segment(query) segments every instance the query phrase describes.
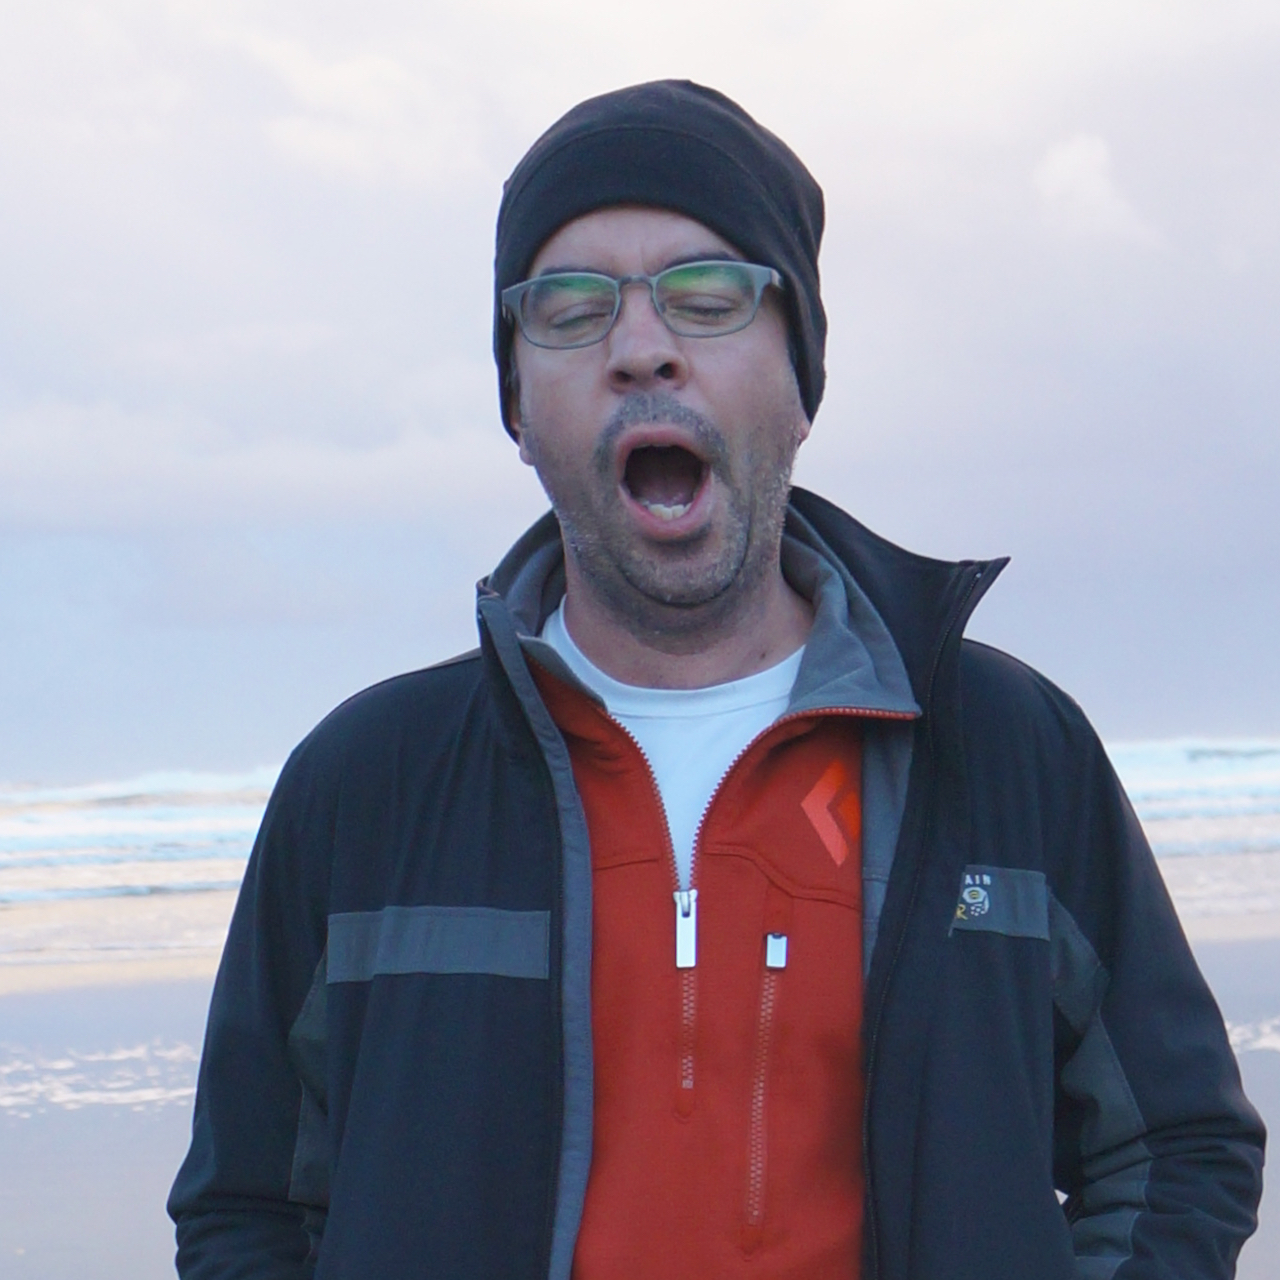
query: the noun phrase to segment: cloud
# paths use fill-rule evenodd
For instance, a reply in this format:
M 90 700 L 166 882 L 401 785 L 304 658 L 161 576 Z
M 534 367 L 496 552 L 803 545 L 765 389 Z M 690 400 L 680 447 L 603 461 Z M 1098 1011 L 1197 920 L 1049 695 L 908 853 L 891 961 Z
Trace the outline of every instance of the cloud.
M 272 75 L 293 100 L 297 109 L 268 118 L 263 125 L 269 142 L 284 156 L 327 177 L 370 183 L 388 179 L 415 187 L 476 178 L 484 174 L 482 140 L 477 129 L 474 86 L 439 59 L 428 59 L 416 66 L 386 53 L 370 50 L 339 58 L 326 58 L 302 40 L 267 34 L 253 28 L 222 29 L 210 38 L 239 50 Z
M 297 358 L 331 346 L 336 336 L 332 326 L 312 321 L 299 321 L 292 323 L 253 322 L 228 326 L 190 335 L 167 334 L 145 338 L 124 346 L 117 357 L 121 367 L 188 375 L 224 373 L 253 362 Z
M 189 533 L 150 547 L 148 571 L 140 575 L 126 604 L 133 619 L 166 625 L 229 627 L 267 624 L 311 627 L 344 622 L 378 610 L 383 583 L 355 571 L 332 547 L 326 547 L 327 555 L 317 555 L 315 546 L 300 538 L 278 538 L 221 529 L 192 537 Z
M 239 439 L 231 429 L 184 411 L 132 411 L 111 403 L 82 404 L 51 399 L 0 415 L 0 527 L 67 531 L 174 528 L 344 519 L 403 520 L 473 518 L 498 506 L 533 517 L 544 504 L 530 473 L 516 463 L 511 442 L 492 421 L 428 424 L 421 419 L 343 440 L 279 433 Z
M 1117 188 L 1113 179 L 1110 147 L 1105 140 L 1094 135 L 1080 134 L 1051 148 L 1034 170 L 1032 180 L 1045 222 L 1053 230 L 1074 237 L 1124 241 L 1149 247 L 1159 247 L 1165 242 L 1161 233 L 1147 222 Z

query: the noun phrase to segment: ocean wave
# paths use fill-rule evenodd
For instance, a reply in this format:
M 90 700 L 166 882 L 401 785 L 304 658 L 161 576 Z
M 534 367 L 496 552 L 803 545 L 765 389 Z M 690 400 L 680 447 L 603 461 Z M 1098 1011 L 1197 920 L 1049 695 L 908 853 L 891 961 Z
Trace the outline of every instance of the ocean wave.
M 279 768 L 269 765 L 239 774 L 163 771 L 129 779 L 66 787 L 0 786 L 0 905 L 83 898 L 197 893 L 237 887 Z M 1107 744 L 1108 753 L 1158 856 L 1169 859 L 1280 853 L 1280 739 L 1185 739 Z
M 1163 741 L 1107 744 L 1107 753 L 1141 819 L 1178 817 L 1280 814 L 1280 740 L 1217 741 L 1197 739 L 1180 739 Z
M 264 767 L 241 774 L 205 774 L 186 771 L 159 772 L 121 781 L 53 788 L 0 786 L 0 905 L 64 899 L 196 892 L 237 887 L 279 768 Z

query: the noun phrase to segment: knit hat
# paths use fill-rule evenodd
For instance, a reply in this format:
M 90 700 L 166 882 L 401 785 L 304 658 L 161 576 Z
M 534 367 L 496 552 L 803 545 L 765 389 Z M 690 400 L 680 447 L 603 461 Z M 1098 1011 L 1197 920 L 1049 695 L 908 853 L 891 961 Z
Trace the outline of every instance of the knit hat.
M 785 277 L 785 304 L 799 393 L 807 416 L 811 421 L 823 396 L 826 320 L 820 296 L 817 260 L 824 219 L 822 190 L 796 155 L 727 96 L 689 81 L 665 80 L 625 88 L 585 101 L 569 111 L 534 143 L 506 182 L 496 225 L 494 343 L 503 421 L 510 432 L 507 397 L 514 330 L 500 303 L 501 290 L 524 279 L 540 247 L 564 224 L 594 209 L 628 203 L 677 211 L 705 225 L 753 260 L 775 268 Z

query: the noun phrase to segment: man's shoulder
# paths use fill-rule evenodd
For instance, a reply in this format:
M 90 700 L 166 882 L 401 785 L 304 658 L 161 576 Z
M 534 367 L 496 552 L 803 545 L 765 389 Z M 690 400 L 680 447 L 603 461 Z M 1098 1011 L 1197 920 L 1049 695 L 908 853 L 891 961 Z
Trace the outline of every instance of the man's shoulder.
M 966 639 L 960 655 L 960 708 L 965 768 L 973 794 L 984 798 L 1019 796 L 1018 806 L 1034 795 L 1042 816 L 1063 814 L 1101 803 L 1110 810 L 1119 802 L 1120 788 L 1105 748 L 1092 724 L 1075 700 L 1033 667 L 992 646 Z
M 1093 756 L 1103 751 L 1098 735 L 1078 703 L 1050 679 L 1025 662 L 987 643 L 966 639 L 962 642 L 959 665 L 961 710 L 967 748 L 1003 754 L 1032 754 L 1046 764 L 1073 757 Z
M 407 719 L 415 721 L 425 710 L 436 716 L 447 713 L 450 708 L 463 704 L 478 682 L 482 665 L 481 651 L 477 648 L 428 667 L 396 675 L 375 683 L 344 700 L 320 722 L 315 732 L 345 734 L 371 728 L 376 730 Z
M 967 637 L 962 641 L 960 655 L 960 676 L 966 704 L 975 700 L 1027 715 L 1049 715 L 1073 726 L 1088 723 L 1084 713 L 1076 701 L 1045 675 L 1023 660 L 988 643 Z
M 353 759 L 370 759 L 413 743 L 420 748 L 455 740 L 459 725 L 481 682 L 482 662 L 479 648 L 428 667 L 386 678 L 347 698 L 322 719 L 293 752 L 288 768 L 310 771 L 342 768 Z

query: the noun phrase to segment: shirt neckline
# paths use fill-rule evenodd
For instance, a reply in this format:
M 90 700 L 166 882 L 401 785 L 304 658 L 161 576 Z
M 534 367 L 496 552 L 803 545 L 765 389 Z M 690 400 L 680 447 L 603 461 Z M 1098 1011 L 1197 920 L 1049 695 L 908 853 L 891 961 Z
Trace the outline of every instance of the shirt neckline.
M 759 672 L 727 682 L 691 689 L 672 689 L 633 685 L 617 680 L 596 666 L 581 650 L 573 639 L 564 620 L 564 598 L 545 621 L 540 638 L 554 649 L 577 678 L 589 689 L 602 699 L 611 714 L 647 718 L 699 717 L 747 710 L 767 703 L 788 700 L 804 654 L 803 645 L 780 661 Z

